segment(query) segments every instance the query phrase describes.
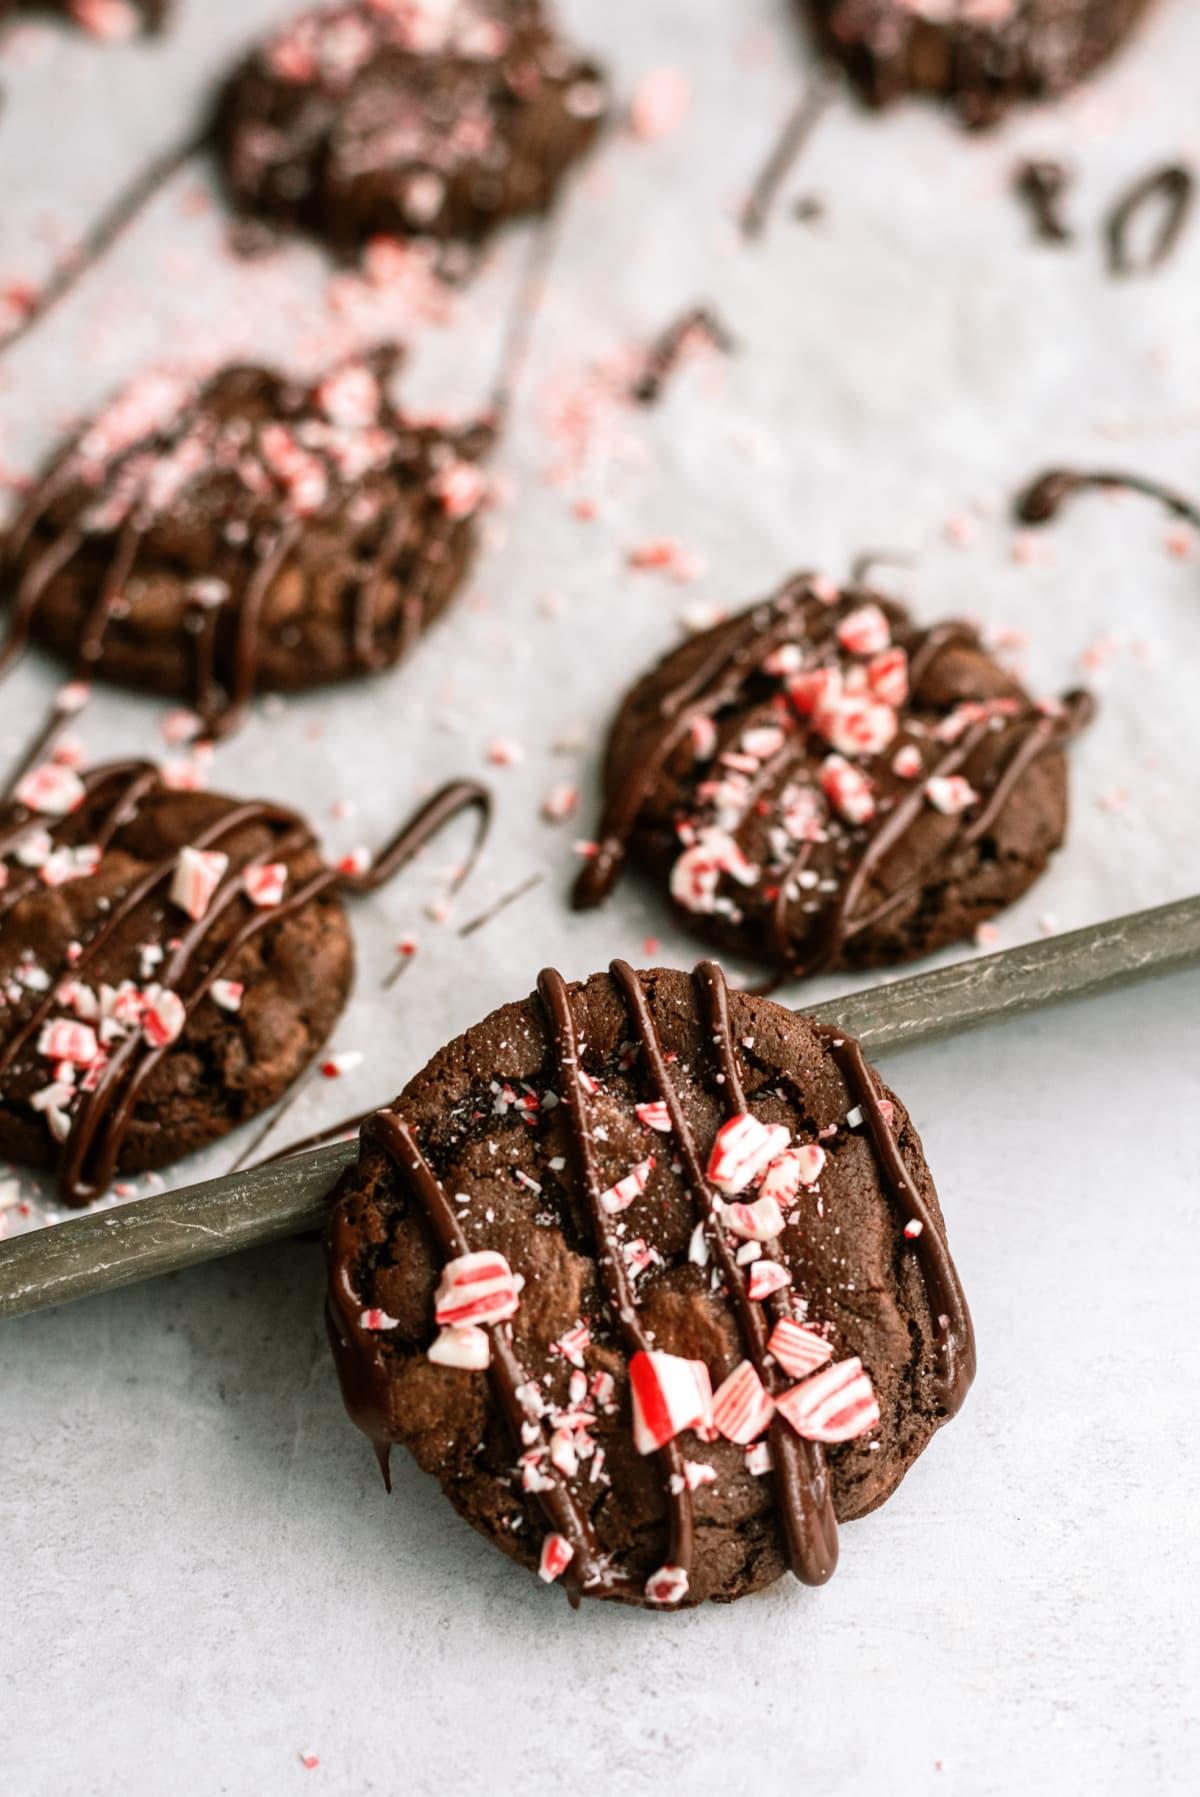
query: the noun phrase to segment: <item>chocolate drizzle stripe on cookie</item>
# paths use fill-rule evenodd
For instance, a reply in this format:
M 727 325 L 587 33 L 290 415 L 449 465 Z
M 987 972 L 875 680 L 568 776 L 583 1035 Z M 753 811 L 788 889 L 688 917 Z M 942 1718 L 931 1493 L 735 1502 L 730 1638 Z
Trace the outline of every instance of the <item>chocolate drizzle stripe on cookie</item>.
M 748 1296 L 743 1275 L 715 1209 L 713 1193 L 664 1056 L 638 976 L 629 964 L 618 959 L 610 965 L 610 975 L 627 1003 L 660 1098 L 666 1104 L 689 1191 L 718 1264 L 747 1353 L 768 1392 L 775 1382 L 767 1347 L 768 1333 L 761 1310 Z M 824 1456 L 819 1446 L 801 1441 L 778 1415 L 770 1424 L 773 1466 L 788 1562 L 795 1576 L 808 1585 L 825 1584 L 837 1566 L 837 1531 Z M 734 1068 L 735 1086 L 725 1094 L 731 1116 L 744 1104 L 729 1027 L 723 975 L 714 963 L 703 963 L 696 980 L 726 1069 Z
M 578 1182 L 582 1189 L 595 1241 L 596 1257 L 609 1304 L 629 1357 L 639 1351 L 652 1351 L 653 1341 L 640 1324 L 636 1288 L 622 1260 L 619 1247 L 601 1202 L 601 1185 L 587 1112 L 587 1095 L 581 1079 L 582 1068 L 568 989 L 560 973 L 546 968 L 538 977 L 538 993 L 546 1013 L 552 1046 L 566 1105 Z M 691 1571 L 693 1544 L 692 1497 L 686 1480 L 684 1456 L 673 1439 L 657 1451 L 664 1473 L 669 1519 L 669 1563 L 687 1573 Z

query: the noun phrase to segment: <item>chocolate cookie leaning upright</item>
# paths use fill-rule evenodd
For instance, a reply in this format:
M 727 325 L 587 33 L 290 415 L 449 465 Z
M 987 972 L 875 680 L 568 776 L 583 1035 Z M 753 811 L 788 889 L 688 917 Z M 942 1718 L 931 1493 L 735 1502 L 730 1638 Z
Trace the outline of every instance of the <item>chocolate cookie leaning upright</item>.
M 466 1519 L 516 1561 L 580 1595 L 658 1608 L 740 1598 L 790 1571 L 807 1584 L 823 1584 L 838 1562 L 838 1525 L 883 1504 L 938 1428 L 961 1406 L 975 1370 L 973 1333 L 920 1141 L 904 1108 L 871 1071 L 854 1041 L 764 999 L 731 993 L 712 962 L 687 975 L 620 963 L 574 986 L 548 969 L 530 999 L 503 1007 L 442 1050 L 363 1131 L 357 1166 L 345 1175 L 330 1222 L 328 1324 L 347 1407 L 386 1465 L 392 1443 L 405 1444 Z
M 478 241 L 509 216 L 548 209 L 564 173 L 595 137 L 606 103 L 601 72 L 563 45 L 536 0 L 423 0 L 409 3 L 357 0 L 304 13 L 255 51 L 227 85 L 215 121 L 218 150 L 230 196 L 240 210 L 306 230 L 347 252 L 377 234 Z
M 0 667 L 32 638 L 69 661 L 80 678 L 97 676 L 188 700 L 211 732 L 229 728 L 256 691 L 300 689 L 368 673 L 398 661 L 454 596 L 470 563 L 486 483 L 479 459 L 492 441 L 488 425 L 458 431 L 407 419 L 391 391 L 401 353 L 388 349 L 340 365 L 310 386 L 261 367 L 229 367 L 201 386 L 160 373 L 144 376 L 87 426 L 36 484 L 4 546 L 0 574 L 11 593 L 11 623 Z
M 769 600 L 685 642 L 635 685 L 623 703 L 610 733 L 604 773 L 605 804 L 596 842 L 576 884 L 575 905 L 585 909 L 604 900 L 631 855 L 663 882 L 681 916 L 700 934 L 773 967 L 778 977 L 902 962 L 964 937 L 1030 887 L 1064 837 L 1067 812 L 1066 743 L 1092 714 L 1087 694 L 1039 705 L 984 649 L 973 627 L 955 621 L 922 630 L 889 598 L 799 575 Z
M 56 1172 L 60 1198 L 80 1206 L 106 1191 L 114 1175 L 158 1168 L 201 1147 L 275 1103 L 317 1052 L 345 1005 L 353 973 L 353 939 L 336 888 L 341 875 L 326 865 L 305 822 L 276 805 L 170 788 L 153 764 L 133 761 L 102 765 L 82 775 L 57 762 L 44 763 L 23 776 L 0 818 L 0 1157 Z
M 1018 102 L 1052 97 L 1077 85 L 1118 49 L 1134 29 L 1151 0 L 833 0 L 831 0 L 801 0 L 824 45 L 844 65 L 872 104 L 884 105 L 905 94 L 926 94 L 946 99 L 970 126 L 990 125 Z

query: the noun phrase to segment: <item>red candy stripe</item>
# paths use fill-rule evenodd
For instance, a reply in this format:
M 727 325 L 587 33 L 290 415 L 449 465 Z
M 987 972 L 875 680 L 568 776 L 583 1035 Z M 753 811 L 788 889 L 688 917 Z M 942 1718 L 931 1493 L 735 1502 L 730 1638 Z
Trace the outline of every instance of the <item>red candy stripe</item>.
M 632 1404 L 634 1442 L 639 1453 L 648 1454 L 660 1448 L 685 1429 L 694 1428 L 703 1433 L 713 1427 L 711 1382 L 705 1364 L 661 1351 L 638 1351 L 632 1357 L 629 1364 Z
M 519 1287 L 504 1256 L 494 1251 L 484 1250 L 466 1254 L 447 1263 L 435 1296 L 435 1319 L 440 1327 L 500 1322 L 515 1314 L 519 1301 Z
M 876 1427 L 880 1420 L 879 1406 L 872 1384 L 858 1356 L 835 1364 L 791 1389 L 776 1400 L 778 1409 L 795 1431 L 805 1439 L 831 1444 L 852 1440 Z
M 744 1359 L 715 1392 L 713 1399 L 713 1424 L 724 1438 L 746 1447 L 763 1433 L 769 1425 L 775 1408 L 773 1400 L 764 1388 L 754 1365 Z
M 812 1329 L 786 1318 L 780 1320 L 773 1330 L 768 1343 L 769 1350 L 786 1372 L 796 1379 L 802 1379 L 832 1358 L 832 1346 L 825 1338 Z

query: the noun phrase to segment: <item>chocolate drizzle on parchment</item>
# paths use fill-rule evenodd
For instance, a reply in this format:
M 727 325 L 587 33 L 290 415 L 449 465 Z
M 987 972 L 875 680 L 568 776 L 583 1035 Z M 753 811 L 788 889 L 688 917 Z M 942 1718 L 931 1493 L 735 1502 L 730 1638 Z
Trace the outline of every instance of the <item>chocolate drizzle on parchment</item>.
M 994 823 L 1027 769 L 1040 755 L 1067 742 L 1091 721 L 1094 703 L 1086 692 L 1071 691 L 1052 709 L 1023 704 L 1004 717 L 990 713 L 967 726 L 871 826 L 852 826 L 853 858 L 849 870 L 819 914 L 810 951 L 798 957 L 791 940 L 797 881 L 812 861 L 815 843 L 804 840 L 773 885 L 778 888 L 768 925 L 768 949 L 775 968 L 775 980 L 810 975 L 834 964 L 846 946 L 910 902 L 936 873 L 934 865 L 923 866 L 901 887 L 865 910 L 859 903 L 873 873 L 917 821 L 926 805 L 926 782 L 961 770 L 981 744 L 1002 734 L 1012 747 L 977 808 L 960 816 L 954 833 L 938 852 L 942 861 L 982 838 Z M 835 644 L 839 611 L 819 600 L 808 576 L 799 576 L 770 601 L 713 632 L 713 647 L 697 667 L 661 696 L 657 719 L 623 777 L 610 791 L 597 834 L 596 847 L 576 879 L 572 902 L 578 910 L 600 905 L 619 879 L 643 809 L 653 798 L 671 757 L 700 719 L 712 719 L 727 708 L 737 707 L 773 652 L 794 639 L 804 644 L 808 666 Z M 792 730 L 781 748 L 761 766 L 747 793 L 743 819 L 768 806 L 803 767 L 810 752 L 809 732 L 802 726 Z M 978 646 L 973 627 L 953 621 L 914 634 L 907 644 L 910 705 L 940 654 L 957 645 Z M 855 600 L 870 599 L 869 592 L 851 592 Z
M 1014 501 L 1014 511 L 1020 523 L 1040 525 L 1055 521 L 1067 499 L 1087 490 L 1097 490 L 1134 493 L 1156 501 L 1172 514 L 1200 531 L 1200 504 L 1156 479 L 1133 472 L 1103 469 L 1082 471 L 1058 467 L 1042 473 L 1021 490 Z
M 914 1244 L 934 1324 L 938 1398 L 947 1419 L 959 1409 L 975 1373 L 972 1323 L 939 1225 L 915 1184 L 893 1134 L 873 1075 L 854 1040 L 823 1028 L 820 1034 L 861 1114 L 901 1228 L 919 1224 Z M 681 1172 L 709 1246 L 746 1355 L 769 1392 L 780 1388 L 779 1374 L 767 1347 L 772 1322 L 791 1313 L 786 1292 L 754 1302 L 719 1215 L 719 1207 L 638 972 L 618 959 L 608 970 L 634 1024 L 648 1090 L 666 1106 Z M 607 1304 L 627 1357 L 655 1345 L 639 1315 L 639 1301 L 606 1214 L 569 987 L 560 974 L 547 968 L 538 981 L 559 1096 L 567 1108 L 574 1178 L 591 1224 L 595 1256 Z M 378 1335 L 362 1324 L 362 1301 L 350 1277 L 357 1250 L 355 1231 L 343 1206 L 334 1210 L 329 1248 L 335 1270 L 326 1313 L 348 1411 L 375 1447 L 384 1475 L 395 1430 L 389 1412 L 389 1362 Z M 837 1566 L 838 1546 L 829 1463 L 823 1446 L 801 1439 L 778 1414 L 770 1429 L 772 1468 L 785 1555 L 795 1577 L 812 1586 L 826 1582 Z M 573 1494 L 569 1479 L 549 1464 L 537 1497 L 549 1527 L 563 1535 L 574 1550 L 565 1580 L 574 1603 L 580 1595 L 646 1601 L 642 1582 L 613 1568 L 598 1546 L 588 1511 Z M 363 1145 L 382 1150 L 425 1217 L 444 1262 L 472 1248 L 448 1197 L 398 1109 L 379 1113 L 363 1127 Z M 714 1079 L 729 1117 L 747 1111 L 724 974 L 716 962 L 698 965 L 692 978 L 698 1012 L 715 1057 Z M 515 1446 L 522 1452 L 539 1418 L 521 1398 L 531 1383 L 514 1350 L 510 1322 L 487 1325 L 492 1347 L 489 1378 Z M 668 1518 L 669 1564 L 690 1575 L 695 1538 L 693 1507 L 681 1450 L 674 1440 L 659 1452 Z
M 465 866 L 468 871 L 479 852 L 490 821 L 492 798 L 485 787 L 466 780 L 448 783 L 421 806 L 362 871 L 349 873 L 326 864 L 286 890 L 278 905 L 255 907 L 242 882 L 248 868 L 291 858 L 315 847 L 309 827 L 294 812 L 262 802 L 237 803 L 198 832 L 188 847 L 221 851 L 241 829 L 263 825 L 273 832 L 271 851 L 227 867 L 202 916 L 174 934 L 163 921 L 163 909 L 180 855 L 173 848 L 100 911 L 96 927 L 73 959 L 53 973 L 45 992 L 25 1018 L 0 1041 L 0 1080 L 13 1069 L 60 1006 L 58 990 L 64 980 L 87 981 L 107 946 L 144 908 L 148 934 L 163 950 L 154 980 L 182 1000 L 185 1022 L 249 944 L 330 891 L 357 896 L 373 891 L 400 871 L 445 825 L 468 809 L 477 812 L 480 827 Z M 112 1181 L 141 1093 L 156 1065 L 179 1039 L 155 1047 L 139 1028 L 116 1043 L 91 1087 L 80 1092 L 56 1165 L 57 1188 L 64 1204 L 81 1207 L 102 1194 Z M 11 800 L 0 814 L 0 857 L 11 852 L 32 829 L 45 829 L 53 843 L 69 835 L 105 852 L 145 798 L 162 789 L 160 771 L 150 762 L 130 761 L 102 765 L 84 776 L 84 802 L 64 818 L 46 819 Z M 39 884 L 39 873 L 34 868 L 24 877 L 13 876 L 0 892 L 0 925 Z M 205 953 L 217 922 L 241 918 L 212 955 Z
M 1193 171 L 1181 163 L 1168 163 L 1139 178 L 1114 205 L 1104 225 L 1109 271 L 1115 278 L 1155 272 L 1169 257 L 1179 242 L 1193 207 L 1196 181 Z M 1143 215 L 1148 212 L 1156 227 L 1144 252 L 1139 254 L 1132 240 Z

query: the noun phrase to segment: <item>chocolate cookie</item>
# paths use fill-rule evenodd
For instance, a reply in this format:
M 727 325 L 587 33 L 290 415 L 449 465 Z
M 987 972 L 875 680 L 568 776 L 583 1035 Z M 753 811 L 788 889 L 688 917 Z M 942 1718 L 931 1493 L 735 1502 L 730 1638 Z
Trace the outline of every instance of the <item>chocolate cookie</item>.
M 17 12 L 57 12 L 65 15 L 98 38 L 120 40 L 132 35 L 139 28 L 158 30 L 165 21 L 171 0 L 0 0 L 0 25 Z
M 353 972 L 352 939 L 335 887 L 340 873 L 325 865 L 308 827 L 296 815 L 272 805 L 170 789 L 151 763 L 115 763 L 81 774 L 51 761 L 31 769 L 0 809 L 0 1156 L 40 1168 L 55 1167 L 62 1201 L 79 1206 L 106 1191 L 114 1174 L 158 1168 L 214 1140 L 275 1102 L 318 1051 L 344 1006 Z
M 453 597 L 470 563 L 486 482 L 478 461 L 492 439 L 489 426 L 458 432 L 406 420 L 388 391 L 400 354 L 386 350 L 338 367 L 310 388 L 258 367 L 228 367 L 197 391 L 181 379 L 155 374 L 144 377 L 90 424 L 37 484 L 6 544 L 1 571 L 14 596 L 9 640 L 0 660 L 11 659 L 30 636 L 71 661 L 80 677 L 99 676 L 190 700 L 211 730 L 226 729 L 257 690 L 307 687 L 366 673 L 397 661 Z
M 230 81 L 217 112 L 217 141 L 229 191 L 238 208 L 316 234 L 346 253 L 376 234 L 478 241 L 506 217 L 548 209 L 564 172 L 595 137 L 606 103 L 598 67 L 573 55 L 551 29 L 541 6 L 526 0 L 427 0 L 415 6 L 358 2 L 306 13 L 254 53 Z
M 969 126 L 990 125 L 1017 102 L 1054 96 L 1076 86 L 1124 42 L 1149 4 L 1146 0 L 977 0 L 803 0 L 823 44 L 843 63 L 871 103 L 880 107 L 905 94 L 927 94 L 948 99 Z
M 693 638 L 670 654 L 628 693 L 610 734 L 604 777 L 606 801 L 597 844 L 576 885 L 575 906 L 589 908 L 607 896 L 630 851 L 664 883 L 681 915 L 701 934 L 790 975 L 901 962 L 962 938 L 1028 889 L 1063 839 L 1067 809 L 1066 741 L 1090 718 L 1091 702 L 1082 692 L 1039 706 L 986 652 L 972 627 L 953 622 L 922 631 L 893 600 L 811 576 L 798 576 L 767 601 Z
M 764 999 L 730 993 L 712 962 L 687 975 L 619 963 L 573 987 L 548 970 L 529 999 L 502 1008 L 440 1052 L 363 1131 L 358 1164 L 345 1176 L 330 1223 L 328 1322 L 347 1407 L 386 1463 L 391 1444 L 404 1443 L 464 1517 L 514 1559 L 582 1595 L 657 1607 L 736 1599 L 791 1571 L 807 1583 L 823 1584 L 837 1564 L 837 1524 L 878 1507 L 967 1392 L 975 1368 L 972 1330 L 919 1140 L 906 1112 L 866 1065 L 856 1044 Z

